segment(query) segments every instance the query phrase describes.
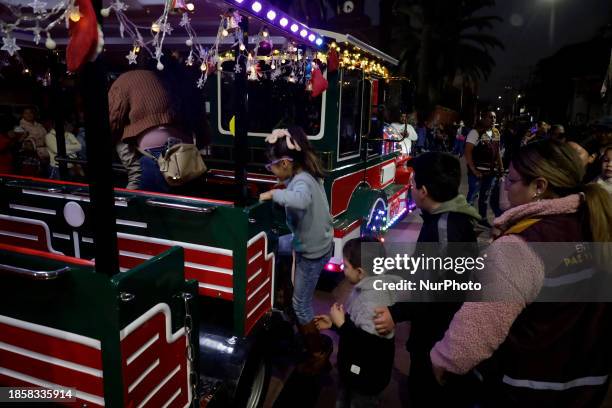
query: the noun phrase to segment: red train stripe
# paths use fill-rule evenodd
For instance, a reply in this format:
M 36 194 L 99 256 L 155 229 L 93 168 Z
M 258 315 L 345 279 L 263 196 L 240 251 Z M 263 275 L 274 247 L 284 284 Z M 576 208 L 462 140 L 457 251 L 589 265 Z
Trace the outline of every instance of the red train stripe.
M 230 301 L 233 301 L 234 297 L 232 293 L 223 292 L 212 289 L 199 287 L 198 289 L 198 293 L 203 296 L 207 296 L 215 298 L 219 298 Z
M 36 352 L 96 369 L 102 369 L 102 364 L 100 351 L 88 346 L 71 341 L 65 340 L 24 329 L 0 323 L 0 341 L 9 344 Z
M 189 267 L 185 267 L 185 280 L 194 279 L 199 280 L 199 282 L 228 287 L 229 288 L 233 288 L 233 276 L 216 272 L 203 270 Z

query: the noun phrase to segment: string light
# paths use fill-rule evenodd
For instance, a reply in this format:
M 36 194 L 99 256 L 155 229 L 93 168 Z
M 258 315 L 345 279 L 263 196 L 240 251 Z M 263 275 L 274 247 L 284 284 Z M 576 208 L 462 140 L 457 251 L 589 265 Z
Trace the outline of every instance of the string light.
M 70 12 L 69 17 L 69 18 L 71 21 L 76 23 L 77 22 L 80 20 L 81 16 L 78 5 L 77 7 L 76 5 L 75 8 L 74 6 Z
M 187 10 L 191 12 L 193 12 L 195 8 L 195 5 L 192 3 L 187 3 L 186 6 Z

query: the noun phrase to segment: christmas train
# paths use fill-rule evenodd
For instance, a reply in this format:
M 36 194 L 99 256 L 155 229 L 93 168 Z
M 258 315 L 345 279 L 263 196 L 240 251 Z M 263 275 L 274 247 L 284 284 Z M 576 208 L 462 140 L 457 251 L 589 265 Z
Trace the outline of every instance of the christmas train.
M 0 174 L 0 277 L 2 284 L 0 307 L 0 385 L 9 387 L 75 388 L 75 399 L 63 405 L 120 407 L 209 406 L 257 407 L 263 405 L 270 376 L 269 357 L 282 341 L 275 312 L 275 252 L 278 236 L 285 232 L 284 213 L 269 203 L 259 203 L 257 195 L 277 183 L 264 169 L 263 139 L 279 121 L 288 120 L 303 126 L 326 166 L 325 188 L 334 222 L 335 255 L 325 269 L 340 271 L 342 242 L 363 233 L 381 234 L 409 210 L 408 159 L 395 149 L 395 142 L 382 138 L 382 105 L 402 104 L 404 83 L 388 78 L 387 68 L 398 61 L 353 37 L 312 29 L 279 10 L 259 1 L 213 1 L 194 11 L 192 3 L 164 2 L 159 20 L 150 20 L 160 8 L 148 7 L 131 14 L 119 0 L 104 9 L 99 2 L 62 1 L 61 17 L 71 21 L 72 38 L 58 36 L 44 44 L 50 49 L 70 42 L 83 28 L 93 9 L 116 13 L 120 25 L 102 24 L 106 52 L 110 55 L 139 37 L 138 27 L 146 20 L 156 41 L 152 55 L 159 60 L 170 14 L 178 10 L 187 35 L 165 43 L 185 46 L 186 63 L 201 65 L 198 86 L 204 86 L 212 133 L 210 146 L 204 151 L 208 170 L 194 190 L 180 195 L 121 189 L 110 184 L 111 160 L 106 109 L 106 73 L 100 61 L 86 62 L 93 55 L 66 55 L 68 65 L 78 66 L 80 85 L 52 85 L 49 93 L 55 104 L 56 123 L 64 117 L 63 103 L 70 88 L 78 89 L 84 110 L 88 159 L 85 163 L 58 152 L 60 174 L 65 174 L 70 163 L 87 166 L 90 184 L 11 174 Z M 272 39 L 268 55 L 248 55 L 251 47 L 250 31 L 258 33 L 255 46 L 266 49 L 265 38 Z M 210 16 L 222 14 L 221 23 L 209 37 L 195 33 L 210 27 Z M 139 48 L 152 45 L 136 42 L 128 55 L 128 65 Z M 85 47 L 95 54 L 101 41 L 99 36 L 95 47 Z M 135 36 L 123 41 L 124 31 Z

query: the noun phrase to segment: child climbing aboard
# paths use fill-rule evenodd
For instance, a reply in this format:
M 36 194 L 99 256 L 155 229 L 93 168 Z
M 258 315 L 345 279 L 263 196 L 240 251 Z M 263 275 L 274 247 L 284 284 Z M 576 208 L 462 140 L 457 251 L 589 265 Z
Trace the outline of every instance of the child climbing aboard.
M 325 349 L 323 340 L 314 321 L 313 296 L 321 271 L 331 256 L 332 251 L 333 231 L 328 201 L 322 183 L 323 171 L 321 163 L 309 143 L 305 132 L 299 127 L 291 127 L 287 129 L 276 129 L 266 138 L 269 163 L 266 167 L 285 185 L 287 189 L 273 189 L 260 195 L 260 201 L 271 200 L 285 208 L 287 224 L 292 233 L 291 246 L 295 254 L 295 265 L 294 288 L 292 302 L 297 319 L 299 332 L 303 337 L 305 346 L 309 355 L 308 359 L 297 368 L 303 374 L 316 374 L 329 365 L 329 357 L 330 351 Z
M 385 251 L 382 243 L 375 239 L 366 237 L 349 240 L 343 248 L 344 272 L 346 279 L 354 286 L 346 305 L 346 314 L 342 304 L 335 303 L 330 310 L 330 315 L 315 316 L 315 320 L 320 330 L 335 327 L 339 334 L 338 357 L 338 370 L 340 378 L 336 408 L 361 407 L 376 407 L 380 404 L 382 393 L 389 383 L 394 359 L 394 331 L 389 332 L 385 335 L 379 335 L 374 327 L 373 318 L 375 314 L 374 309 L 379 305 L 391 306 L 395 301 L 395 292 L 374 289 L 388 282 L 401 282 L 398 276 L 385 274 L 377 275 L 373 273 L 373 258 L 385 258 Z

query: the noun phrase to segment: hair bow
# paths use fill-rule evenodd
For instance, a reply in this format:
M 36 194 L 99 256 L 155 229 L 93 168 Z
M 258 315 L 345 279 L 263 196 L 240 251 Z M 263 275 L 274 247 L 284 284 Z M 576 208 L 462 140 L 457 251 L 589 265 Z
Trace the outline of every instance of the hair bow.
M 298 143 L 294 141 L 291 135 L 287 129 L 274 129 L 271 134 L 266 137 L 265 141 L 270 144 L 275 144 L 279 139 L 286 138 L 287 147 L 291 150 L 301 151 L 301 148 Z

